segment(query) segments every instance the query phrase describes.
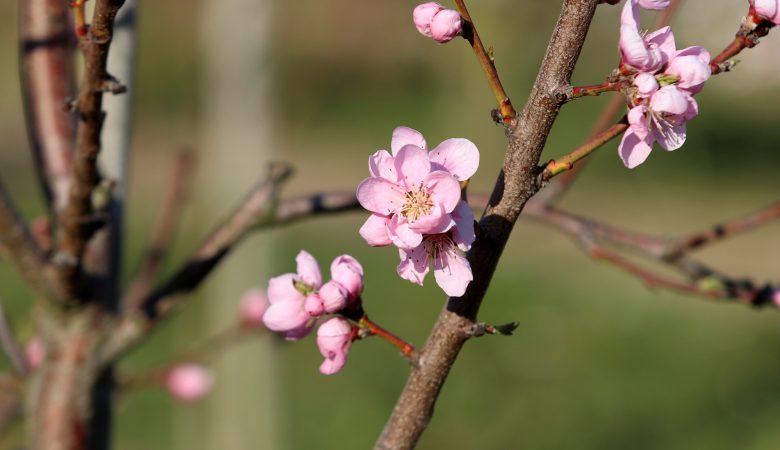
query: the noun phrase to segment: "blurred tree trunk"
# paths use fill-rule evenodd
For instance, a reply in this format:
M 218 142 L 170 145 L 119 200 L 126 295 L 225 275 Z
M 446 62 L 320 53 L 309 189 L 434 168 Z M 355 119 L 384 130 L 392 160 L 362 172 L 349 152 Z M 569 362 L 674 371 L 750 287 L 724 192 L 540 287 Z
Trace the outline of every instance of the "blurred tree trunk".
M 199 167 L 196 197 L 201 200 L 196 209 L 203 213 L 202 217 L 213 217 L 228 210 L 262 174 L 265 163 L 271 159 L 272 140 L 269 89 L 271 84 L 269 63 L 272 4 L 271 0 L 225 0 L 218 2 L 202 2 L 201 42 L 204 48 L 202 128 L 202 138 L 199 145 Z M 277 436 L 274 356 L 270 339 L 250 339 L 220 356 L 215 363 L 217 385 L 200 419 L 206 423 L 197 429 L 190 423 L 181 423 L 182 448 L 218 448 L 222 450 L 273 449 L 278 447 Z M 251 238 L 226 261 L 202 292 L 209 300 L 203 323 L 206 333 L 212 334 L 236 320 L 237 304 L 243 292 L 266 281 L 270 272 L 273 237 L 264 236 Z M 204 430 L 200 436 L 192 430 Z

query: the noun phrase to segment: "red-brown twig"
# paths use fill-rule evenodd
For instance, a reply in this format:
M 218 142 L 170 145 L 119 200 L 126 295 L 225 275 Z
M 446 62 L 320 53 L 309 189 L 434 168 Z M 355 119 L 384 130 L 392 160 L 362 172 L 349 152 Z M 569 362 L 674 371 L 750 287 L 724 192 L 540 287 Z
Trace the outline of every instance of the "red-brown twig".
M 770 29 L 774 27 L 773 23 L 758 16 L 753 6 L 750 5 L 749 13 L 743 21 L 733 41 L 719 54 L 712 58 L 710 65 L 713 74 L 717 74 L 728 71 L 733 67 L 734 63 L 728 61 L 746 48 L 751 48 L 758 44 L 760 38 L 767 35 Z
M 58 245 L 55 261 L 58 267 L 58 286 L 69 303 L 74 301 L 84 293 L 78 281 L 81 270 L 81 261 L 86 243 L 96 228 L 90 219 L 92 211 L 91 198 L 92 191 L 100 181 L 97 165 L 97 161 L 101 148 L 100 134 L 102 129 L 103 120 L 102 101 L 104 92 L 121 93 L 124 89 L 106 72 L 106 63 L 113 30 L 114 17 L 125 0 L 96 0 L 93 20 L 88 33 L 78 40 L 84 57 L 85 70 L 75 107 L 78 118 L 75 153 L 73 160 L 73 176 L 66 205 L 59 216 Z
M 598 85 L 578 86 L 573 86 L 567 94 L 567 99 L 572 100 L 588 96 L 597 96 L 606 92 L 616 92 L 620 91 L 625 87 L 625 83 L 608 80 Z
M 414 346 L 385 329 L 369 319 L 367 315 L 363 315 L 358 322 L 358 324 L 361 328 L 366 330 L 371 335 L 375 335 L 381 338 L 395 347 L 400 351 L 403 356 L 413 364 L 416 363 L 417 355 Z
M 627 117 L 624 116 L 619 122 L 602 132 L 598 134 L 568 154 L 556 160 L 552 160 L 546 165 L 539 178 L 539 183 L 544 184 L 552 178 L 561 173 L 574 169 L 574 163 L 584 158 L 600 147 L 621 134 L 628 128 Z
M 487 78 L 488 82 L 497 102 L 499 113 L 503 122 L 507 124 L 516 116 L 516 112 L 508 96 L 503 87 L 497 72 L 492 56 L 487 52 L 482 43 L 474 23 L 463 0 L 455 0 L 455 4 L 457 9 L 464 21 L 462 35 L 470 44 Z
M 67 103 L 74 95 L 74 86 L 72 60 L 74 47 L 66 2 L 62 0 L 28 0 L 19 3 L 21 16 L 20 27 L 20 75 L 28 135 L 35 165 L 49 207 L 52 211 L 59 211 L 64 205 L 68 191 L 75 126 L 75 118 L 68 109 Z
M 153 229 L 150 242 L 141 262 L 136 275 L 126 291 L 122 301 L 123 309 L 132 310 L 137 308 L 145 295 L 149 293 L 158 274 L 162 263 L 172 242 L 173 233 L 184 205 L 191 178 L 193 166 L 193 154 L 187 150 L 177 153 L 170 179 L 169 188 L 161 207 L 159 215 Z

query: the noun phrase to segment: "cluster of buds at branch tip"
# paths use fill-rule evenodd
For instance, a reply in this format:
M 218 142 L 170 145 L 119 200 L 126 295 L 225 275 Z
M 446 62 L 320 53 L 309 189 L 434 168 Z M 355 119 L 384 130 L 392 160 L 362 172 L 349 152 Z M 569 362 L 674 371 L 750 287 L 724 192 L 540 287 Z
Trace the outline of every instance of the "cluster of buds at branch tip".
M 429 2 L 417 6 L 413 12 L 413 21 L 419 32 L 425 36 L 430 37 L 439 43 L 445 43 L 450 41 L 455 37 L 461 35 L 463 31 L 463 21 L 461 15 L 455 10 L 445 8 L 437 2 Z

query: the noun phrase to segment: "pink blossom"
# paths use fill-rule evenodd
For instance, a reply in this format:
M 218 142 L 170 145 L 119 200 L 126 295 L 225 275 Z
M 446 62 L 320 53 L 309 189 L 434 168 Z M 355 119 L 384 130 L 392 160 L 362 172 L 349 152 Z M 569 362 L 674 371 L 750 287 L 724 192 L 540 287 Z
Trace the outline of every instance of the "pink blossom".
M 653 10 L 660 10 L 664 9 L 669 6 L 670 0 L 639 0 L 639 5 L 646 9 Z
M 404 127 L 399 127 L 394 130 L 391 143 L 392 155 L 385 150 L 376 151 L 369 159 L 369 169 L 371 176 L 358 185 L 357 196 L 362 206 L 373 213 L 361 228 L 359 232 L 370 245 L 381 246 L 392 243 L 401 248 L 411 249 L 420 245 L 424 234 L 446 233 L 454 224 L 451 215 L 460 198 L 460 181 L 470 178 L 475 172 L 479 163 L 479 153 L 475 145 L 466 139 L 447 139 L 428 153 L 425 140 L 418 131 Z
M 431 24 L 435 15 L 439 12 L 445 9 L 443 6 L 435 2 L 428 2 L 417 6 L 413 11 L 413 21 L 419 32 L 425 36 L 430 37 L 432 36 L 431 31 Z
M 457 11 L 450 9 L 446 9 L 441 11 L 434 16 L 430 26 L 431 36 L 437 43 L 446 43 L 462 33 L 462 20 L 460 15 Z
M 263 289 L 259 288 L 255 288 L 246 292 L 241 299 L 239 309 L 239 318 L 242 324 L 249 328 L 253 328 L 260 327 L 263 323 L 263 316 L 269 305 L 268 300 Z
M 473 213 L 467 204 L 461 201 L 453 215 L 457 225 L 446 233 L 426 235 L 420 245 L 412 249 L 399 248 L 401 261 L 397 269 L 399 276 L 421 286 L 432 264 L 436 281 L 446 294 L 452 297 L 459 297 L 463 295 L 467 287 L 473 278 L 470 265 L 463 252 L 469 250 L 475 238 Z
M 303 250 L 296 256 L 297 268 L 297 273 L 289 273 L 273 278 L 269 281 L 268 298 L 270 305 L 263 317 L 264 324 L 272 331 L 285 332 L 287 339 L 294 340 L 304 336 L 311 330 L 315 322 L 315 316 L 325 307 L 321 306 L 322 301 L 316 292 L 322 284 L 322 277 L 318 264 L 312 255 Z
M 352 340 L 352 327 L 346 320 L 336 317 L 334 317 L 322 324 L 317 331 L 317 344 L 320 352 L 325 358 L 319 369 L 322 374 L 329 375 L 339 372 L 343 367 L 346 361 L 347 354 L 350 348 Z
M 618 150 L 621 158 L 628 168 L 633 168 L 644 162 L 649 155 L 654 142 L 658 142 L 661 147 L 669 151 L 675 150 L 683 145 L 686 137 L 686 122 L 698 114 L 697 104 L 691 94 L 672 85 L 666 85 L 651 95 L 649 100 L 634 107 L 629 111 L 628 118 L 630 126 L 624 135 Z
M 181 401 L 190 402 L 198 400 L 208 394 L 212 388 L 214 383 L 213 377 L 209 370 L 200 365 L 194 364 L 183 364 L 177 366 L 168 372 L 165 380 L 165 384 L 168 391 L 173 397 Z
M 347 306 L 349 296 L 349 292 L 342 284 L 334 280 L 332 280 L 323 285 L 320 291 L 320 296 L 322 300 L 324 311 L 331 313 L 337 312 L 343 309 Z
M 35 335 L 30 338 L 25 346 L 24 353 L 26 363 L 29 370 L 34 371 L 42 365 L 46 357 L 46 348 L 43 340 L 39 335 Z
M 710 62 L 711 58 L 710 53 L 702 47 L 698 46 L 692 46 L 675 52 L 664 73 L 677 76 L 680 79 L 676 83 L 677 88 L 685 90 L 692 94 L 695 94 L 701 91 L 704 83 L 710 78 L 711 74 Z
M 769 21 L 775 24 L 780 24 L 780 0 L 750 0 L 751 5 L 754 7 L 756 14 Z
M 349 255 L 342 255 L 335 258 L 330 266 L 331 278 L 345 288 L 348 294 L 346 300 L 351 301 L 356 300 L 362 292 L 363 286 L 363 278 L 364 274 L 362 265 L 353 257 Z
M 446 9 L 440 4 L 433 2 L 429 2 L 417 6 L 413 12 L 413 21 L 419 32 L 425 36 L 430 37 L 440 43 L 446 43 L 462 33 L 462 20 L 460 15 L 457 11 L 450 9 Z
M 772 295 L 772 300 L 776 307 L 780 308 L 780 289 L 778 289 L 774 291 Z
M 670 27 L 665 27 L 645 36 L 641 34 L 639 27 L 639 11 L 637 7 L 638 0 L 627 0 L 621 15 L 621 22 L 619 46 L 622 57 L 622 63 L 641 72 L 647 72 L 654 73 L 661 69 L 670 59 L 676 47 Z

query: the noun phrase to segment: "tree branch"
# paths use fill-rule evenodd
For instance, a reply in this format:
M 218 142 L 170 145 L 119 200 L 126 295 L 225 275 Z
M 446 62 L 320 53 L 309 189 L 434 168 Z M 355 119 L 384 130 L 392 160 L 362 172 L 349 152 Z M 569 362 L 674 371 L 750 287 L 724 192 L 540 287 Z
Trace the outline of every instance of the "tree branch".
M 438 319 L 425 345 L 420 351 L 420 364 L 412 369 L 406 385 L 381 436 L 375 445 L 376 449 L 413 449 L 430 420 L 435 402 L 446 378 L 461 348 L 468 338 L 475 322 L 478 310 L 512 229 L 525 204 L 538 190 L 536 179 L 539 159 L 548 135 L 565 97 L 561 91 L 568 85 L 598 2 L 594 0 L 565 0 L 551 40 L 528 102 L 520 115 L 511 124 L 508 146 L 503 167 L 487 208 L 480 222 L 477 239 L 468 255 L 474 278 L 463 297 L 450 299 Z
M 59 217 L 58 240 L 58 250 L 54 260 L 58 267 L 58 285 L 67 301 L 72 303 L 83 294 L 83 287 L 79 285 L 78 279 L 81 271 L 81 261 L 86 243 L 95 229 L 90 216 L 92 212 L 91 198 L 92 192 L 100 180 L 97 165 L 97 161 L 101 148 L 100 136 L 104 117 L 102 106 L 103 93 L 107 91 L 115 93 L 123 92 L 122 87 L 106 72 L 106 64 L 113 31 L 114 18 L 125 0 L 96 0 L 92 23 L 87 34 L 78 40 L 84 57 L 85 70 L 76 105 L 78 120 L 76 139 L 76 148 L 73 160 L 73 178 L 68 195 L 67 203 Z
M 20 375 L 24 375 L 27 371 L 27 364 L 20 346 L 15 336 L 4 310 L 2 297 L 0 299 L 0 345 L 7 356 L 15 372 Z

